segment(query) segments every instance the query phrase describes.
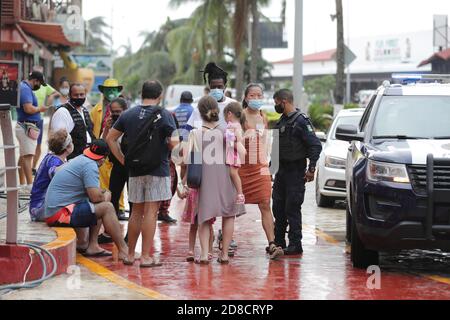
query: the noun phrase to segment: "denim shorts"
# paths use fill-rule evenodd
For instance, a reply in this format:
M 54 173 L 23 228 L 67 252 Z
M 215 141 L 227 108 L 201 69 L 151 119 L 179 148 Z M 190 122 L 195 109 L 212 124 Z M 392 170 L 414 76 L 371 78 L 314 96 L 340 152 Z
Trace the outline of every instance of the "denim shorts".
M 95 214 L 94 205 L 88 201 L 84 201 L 76 205 L 72 213 L 71 218 L 70 227 L 75 228 L 85 228 L 92 227 L 97 225 L 97 218 Z

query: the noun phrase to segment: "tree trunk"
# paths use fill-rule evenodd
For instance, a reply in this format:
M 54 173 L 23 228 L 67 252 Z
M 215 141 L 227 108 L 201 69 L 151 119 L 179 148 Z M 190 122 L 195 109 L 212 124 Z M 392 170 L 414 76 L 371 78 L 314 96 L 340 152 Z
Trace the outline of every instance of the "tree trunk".
M 241 48 L 241 52 L 239 54 L 237 58 L 236 71 L 236 99 L 239 100 L 242 98 L 245 84 L 244 85 L 245 77 L 245 66 L 246 50 L 246 46 L 242 46 Z
M 260 16 L 258 8 L 258 0 L 252 0 L 251 5 L 253 19 L 252 26 L 251 52 L 250 76 L 251 82 L 255 84 L 258 80 L 258 64 L 260 60 L 259 36 L 259 24 Z
M 250 0 L 235 0 L 235 7 L 233 28 L 234 38 L 234 44 L 236 60 L 236 85 L 237 99 L 241 99 L 243 92 L 244 88 L 245 68 L 245 64 L 247 45 L 246 46 L 247 36 L 247 24 L 248 24 Z
M 337 64 L 336 87 L 335 98 L 337 104 L 343 104 L 344 100 L 345 92 L 345 55 L 344 32 L 343 9 L 342 0 L 336 0 L 337 29 L 337 51 L 336 60 Z

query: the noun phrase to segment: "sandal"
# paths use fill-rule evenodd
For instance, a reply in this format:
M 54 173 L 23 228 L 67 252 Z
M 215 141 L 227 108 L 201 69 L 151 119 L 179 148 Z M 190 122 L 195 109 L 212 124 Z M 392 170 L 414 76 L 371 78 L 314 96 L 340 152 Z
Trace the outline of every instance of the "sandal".
M 191 252 L 189 252 L 188 257 L 187 255 L 186 261 L 191 263 L 194 262 L 195 262 L 195 257 L 193 253 Z
M 280 257 L 284 256 L 284 251 L 281 247 L 277 246 L 276 245 L 272 243 L 269 247 L 269 252 L 270 258 L 271 260 L 275 260 Z
M 135 262 L 135 260 L 131 261 L 127 259 L 129 258 L 125 258 L 124 260 L 123 258 L 123 264 L 126 266 L 133 266 Z
M 163 263 L 157 262 L 152 259 L 152 262 L 151 263 L 147 263 L 143 262 L 140 264 L 140 268 L 146 269 L 144 268 L 150 268 L 161 267 Z
M 220 256 L 217 260 L 218 263 L 222 265 L 229 265 L 230 263 L 230 261 L 229 260 L 225 260 L 221 257 Z
M 205 261 L 205 260 L 196 259 L 195 262 L 195 264 L 200 265 L 209 265 L 210 263 L 210 261 L 208 260 Z

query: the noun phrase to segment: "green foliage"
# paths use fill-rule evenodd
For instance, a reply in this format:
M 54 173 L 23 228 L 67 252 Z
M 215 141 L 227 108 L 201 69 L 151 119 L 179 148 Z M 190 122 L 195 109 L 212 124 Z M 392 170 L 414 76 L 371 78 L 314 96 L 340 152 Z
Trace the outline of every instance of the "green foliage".
M 332 123 L 333 119 L 334 109 L 332 105 L 326 104 L 315 103 L 310 106 L 309 111 L 309 115 L 314 126 L 316 130 L 322 131 L 326 132 L 330 127 Z
M 361 107 L 357 104 L 353 103 L 348 103 L 350 104 L 345 104 L 344 107 L 344 109 L 354 109 L 359 108 Z
M 330 76 L 325 76 L 321 77 L 311 80 L 305 82 L 305 90 L 307 94 L 311 97 L 313 104 L 329 104 L 331 99 L 330 92 L 335 89 L 336 81 L 334 76 L 328 75 Z

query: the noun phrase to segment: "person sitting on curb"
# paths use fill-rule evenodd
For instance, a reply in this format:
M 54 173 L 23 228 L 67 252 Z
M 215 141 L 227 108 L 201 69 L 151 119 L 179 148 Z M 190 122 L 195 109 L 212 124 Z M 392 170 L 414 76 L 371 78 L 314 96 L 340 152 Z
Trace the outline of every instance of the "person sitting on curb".
M 44 217 L 49 227 L 73 227 L 79 236 L 79 229 L 89 228 L 89 243 L 83 254 L 87 257 L 97 257 L 112 256 L 112 254 L 103 250 L 98 243 L 99 230 L 103 224 L 106 231 L 112 238 L 118 249 L 120 261 L 127 258 L 128 248 L 123 238 L 120 226 L 114 207 L 111 202 L 111 193 L 99 188 L 99 169 L 109 154 L 108 145 L 102 140 L 94 140 L 90 147 L 85 149 L 83 154 L 72 160 L 58 171 L 49 186 L 45 201 L 45 212 Z
M 68 134 L 66 130 L 63 129 L 51 134 L 48 140 L 48 146 L 50 151 L 42 161 L 35 178 L 31 194 L 30 203 L 30 210 L 31 220 L 34 222 L 46 222 L 43 218 L 45 210 L 45 198 L 49 184 L 55 175 L 57 171 L 63 164 L 67 162 L 67 157 L 72 153 L 74 148 L 70 134 Z

